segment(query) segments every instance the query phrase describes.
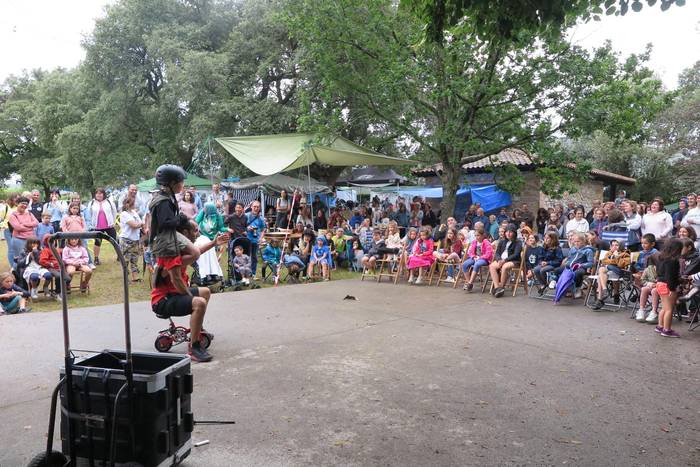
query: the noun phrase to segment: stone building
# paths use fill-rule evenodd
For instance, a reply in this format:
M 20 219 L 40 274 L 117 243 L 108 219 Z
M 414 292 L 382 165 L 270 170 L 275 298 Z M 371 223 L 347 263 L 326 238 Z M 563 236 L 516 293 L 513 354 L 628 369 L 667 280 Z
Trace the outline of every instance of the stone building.
M 597 169 L 590 170 L 588 178 L 581 181 L 577 192 L 572 194 L 566 194 L 560 199 L 551 199 L 540 191 L 540 179 L 536 172 L 537 164 L 526 152 L 518 149 L 507 149 L 492 158 L 495 164 L 512 164 L 520 170 L 525 182 L 523 189 L 520 194 L 511 194 L 513 204 L 517 206 L 527 202 L 531 210 L 535 211 L 540 207 L 548 208 L 559 202 L 574 201 L 577 205 L 582 204 L 589 210 L 592 200 L 612 201 L 619 190 L 635 184 L 636 179 Z M 495 183 L 493 174 L 490 170 L 491 164 L 488 158 L 462 165 L 463 173 L 462 185 L 486 185 Z M 436 164 L 431 166 L 413 169 L 411 173 L 424 179 L 425 185 L 436 186 L 442 185 L 438 174 L 441 169 L 441 164 Z

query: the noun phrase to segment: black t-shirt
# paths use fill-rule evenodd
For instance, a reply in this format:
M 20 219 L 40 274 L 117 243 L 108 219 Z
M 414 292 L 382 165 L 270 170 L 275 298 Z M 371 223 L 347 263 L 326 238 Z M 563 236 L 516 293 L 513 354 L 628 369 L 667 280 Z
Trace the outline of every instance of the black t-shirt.
M 248 224 L 247 219 L 247 215 L 243 214 L 239 217 L 235 213 L 227 217 L 227 226 L 233 230 L 233 234 L 234 238 L 246 236 L 246 229 Z
M 44 207 L 43 203 L 39 202 L 34 203 L 34 201 L 29 208 L 29 210 L 39 222 L 41 222 L 41 218 L 44 208 Z

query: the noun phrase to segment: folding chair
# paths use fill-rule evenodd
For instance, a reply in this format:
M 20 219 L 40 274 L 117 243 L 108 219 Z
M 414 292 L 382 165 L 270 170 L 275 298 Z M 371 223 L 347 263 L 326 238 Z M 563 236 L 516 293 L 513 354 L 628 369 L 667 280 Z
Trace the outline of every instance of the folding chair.
M 377 275 L 377 283 L 381 282 L 382 277 L 388 277 L 393 280 L 394 284 L 397 284 L 402 268 L 401 253 L 397 254 L 393 254 L 387 255 L 383 258 L 377 261 L 379 265 L 379 271 Z
M 461 269 L 461 265 L 459 262 L 451 261 L 437 261 L 434 263 L 434 267 L 438 274 L 436 282 L 436 286 L 440 286 L 441 283 L 445 283 L 448 276 L 447 273 L 450 267 L 462 270 Z M 432 274 L 429 280 L 429 285 L 431 285 L 432 278 Z
M 527 269 L 525 264 L 525 260 L 526 248 L 523 248 L 520 263 L 517 267 L 517 273 L 516 271 L 515 281 L 512 286 L 513 290 L 512 296 L 515 297 L 517 293 L 518 287 L 521 285 L 524 289 L 526 295 L 530 294 L 528 293 L 527 275 Z M 504 286 L 506 288 L 509 286 L 505 283 Z
M 376 278 L 377 274 L 375 269 L 371 269 L 366 266 L 363 265 L 363 267 L 361 277 L 361 281 L 362 281 L 367 277 Z

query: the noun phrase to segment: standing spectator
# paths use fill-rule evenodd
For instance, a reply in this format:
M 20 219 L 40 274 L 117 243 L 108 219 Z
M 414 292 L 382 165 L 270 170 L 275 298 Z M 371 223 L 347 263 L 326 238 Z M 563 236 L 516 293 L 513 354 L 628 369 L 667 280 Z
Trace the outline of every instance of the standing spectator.
M 31 238 L 34 234 L 34 230 L 38 224 L 36 217 L 28 210 L 29 203 L 29 199 L 25 197 L 19 197 L 17 200 L 17 209 L 10 215 L 9 224 L 12 234 L 11 239 L 8 245 L 8 258 L 11 268 L 15 270 L 16 264 L 16 257 L 20 255 L 24 249 L 27 239 Z
M 123 211 L 123 205 L 126 199 L 131 199 L 135 208 L 142 220 L 148 210 L 148 205 L 138 198 L 138 187 L 134 184 L 129 185 L 126 193 L 121 196 L 118 202 L 118 209 Z
M 231 232 L 231 240 L 246 236 L 247 232 L 247 217 L 245 213 L 243 204 L 239 202 L 235 204 L 234 213 L 226 218 L 226 224 L 229 228 Z
M 117 215 L 117 210 L 113 203 L 107 197 L 106 192 L 102 187 L 95 190 L 94 198 L 88 205 L 86 211 L 86 220 L 90 231 L 103 232 L 116 240 L 117 236 L 116 231 L 114 226 Z M 98 238 L 94 240 L 94 265 L 100 265 L 99 256 L 102 240 Z
M 81 207 L 79 202 L 71 202 L 68 208 L 68 211 L 61 221 L 60 227 L 62 232 L 82 232 L 86 231 L 86 224 L 81 212 Z
M 41 195 L 40 191 L 35 189 L 31 193 L 31 197 L 30 204 L 28 210 L 33 214 L 37 221 L 37 222 L 41 222 L 41 216 L 44 210 L 44 206 L 41 199 Z
M 625 226 L 628 231 L 627 249 L 634 252 L 639 250 L 641 243 L 642 233 L 641 235 L 642 217 L 637 212 L 637 206 L 635 202 L 631 200 L 625 200 L 620 205 L 624 215 Z M 609 224 L 612 223 L 609 219 Z
M 221 192 L 219 184 L 212 184 L 212 191 L 207 198 L 207 202 L 211 202 L 215 204 L 216 209 L 219 213 L 223 213 L 224 206 L 225 202 L 225 197 L 223 192 Z
M 420 228 L 422 225 L 423 216 L 423 212 L 420 208 L 420 203 L 415 202 L 411 204 L 409 223 L 410 227 Z
M 67 210 L 67 204 L 60 199 L 60 190 L 54 190 L 51 194 L 50 201 L 44 205 L 44 213 L 50 213 L 50 221 L 53 226 L 55 232 L 60 232 L 60 224 L 63 217 Z M 42 238 L 42 235 L 37 238 Z
M 16 209 L 18 194 L 11 194 L 7 199 L 4 206 L 0 211 L 0 228 L 2 229 L 3 239 L 7 242 L 8 252 L 9 254 L 9 245 L 12 237 L 12 233 L 11 228 L 9 225 L 9 220 L 10 216 Z
M 302 198 L 302 194 L 298 189 L 294 189 L 292 196 L 291 205 L 292 205 L 290 221 L 296 220 L 300 211 L 300 205 Z
M 692 227 L 695 231 L 697 236 L 700 237 L 700 209 L 695 202 L 695 207 L 690 207 L 691 196 L 694 201 L 696 196 L 692 194 L 688 195 L 689 207 L 688 211 L 684 218 L 681 221 L 680 226 L 685 227 Z
M 265 220 L 261 213 L 261 207 L 260 202 L 256 200 L 251 204 L 251 211 L 247 215 L 247 223 L 248 239 L 251 244 L 251 267 L 253 276 L 255 276 L 257 269 L 257 255 L 259 244 L 264 238 L 267 227 Z
M 199 228 L 200 234 L 206 236 L 208 239 L 213 241 L 219 233 L 223 233 L 228 232 L 228 228 L 225 226 L 223 217 L 218 211 L 215 204 L 212 202 L 208 202 L 204 204 L 204 209 L 200 211 L 194 220 L 198 224 Z
M 321 200 L 319 195 L 315 195 L 314 197 L 314 201 L 312 203 L 312 212 L 318 212 L 319 210 L 323 210 L 325 216 L 325 212 L 327 209 L 327 207 L 325 203 Z
M 680 227 L 681 222 L 683 218 L 687 215 L 688 209 L 687 198 L 681 198 L 678 203 L 678 209 L 671 213 L 672 218 L 673 222 L 673 234 L 675 235 Z
M 529 227 L 533 228 L 535 216 L 534 215 L 529 209 L 529 207 L 527 203 L 523 203 L 521 207 L 520 223 L 521 222 L 525 222 Z
M 642 234 L 650 233 L 655 235 L 657 242 L 662 241 L 671 234 L 673 227 L 673 222 L 671 217 L 664 209 L 664 202 L 659 198 L 655 198 L 649 207 L 649 212 L 643 216 L 642 223 Z
M 289 213 L 290 205 L 287 192 L 283 189 L 280 193 L 280 197 L 276 200 L 276 215 L 275 226 L 279 229 L 287 229 L 289 226 Z
M 189 191 L 184 191 L 182 198 L 178 203 L 178 207 L 180 211 L 184 214 L 190 219 L 196 217 L 199 211 L 195 203 L 193 193 Z
M 537 212 L 536 222 L 537 232 L 541 237 L 543 237 L 550 218 L 549 212 L 543 208 L 539 208 Z
M 139 277 L 140 239 L 141 231 L 144 224 L 138 211 L 135 205 L 135 200 L 129 197 L 124 200 L 122 207 L 122 211 L 120 215 L 120 230 L 119 239 L 120 247 L 129 265 L 131 274 L 131 282 L 141 281 Z
M 619 207 L 624 200 L 625 202 L 627 196 L 625 190 L 619 190 L 618 194 L 614 201 L 616 207 Z

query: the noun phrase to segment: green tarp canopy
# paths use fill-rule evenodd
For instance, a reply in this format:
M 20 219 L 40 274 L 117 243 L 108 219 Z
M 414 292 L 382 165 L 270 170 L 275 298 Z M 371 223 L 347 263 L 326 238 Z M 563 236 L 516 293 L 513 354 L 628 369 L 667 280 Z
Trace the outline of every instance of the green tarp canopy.
M 237 182 L 222 182 L 223 186 L 233 189 L 246 189 L 262 187 L 272 192 L 278 193 L 283 189 L 290 193 L 295 189 L 299 189 L 311 193 L 324 193 L 332 191 L 328 187 L 313 179 L 310 180 L 294 178 L 283 174 L 276 174 L 269 176 L 259 176 L 243 179 Z
M 253 172 L 260 175 L 270 175 L 304 167 L 315 163 L 331 166 L 394 166 L 415 164 L 414 161 L 386 156 L 365 148 L 339 136 L 321 142 L 312 134 L 294 133 L 287 134 L 256 136 L 215 138 L 217 142 L 236 159 Z
M 189 173 L 188 172 L 185 182 L 186 187 L 194 186 L 196 188 L 207 188 L 211 189 L 212 184 L 210 180 L 205 179 Z M 158 188 L 156 183 L 155 178 L 151 178 L 142 182 L 137 185 L 139 191 L 152 191 Z

